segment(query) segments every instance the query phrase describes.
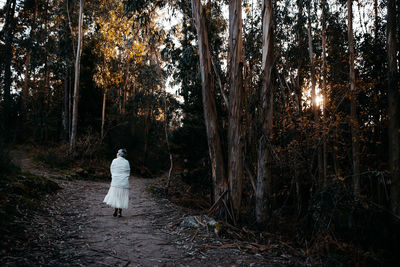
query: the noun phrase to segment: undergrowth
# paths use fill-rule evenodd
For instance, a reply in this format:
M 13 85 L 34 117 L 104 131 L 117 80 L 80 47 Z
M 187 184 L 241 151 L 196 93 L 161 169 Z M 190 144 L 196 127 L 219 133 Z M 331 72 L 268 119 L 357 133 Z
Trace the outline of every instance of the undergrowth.
M 80 153 L 70 153 L 68 144 L 62 144 L 64 145 L 36 147 L 32 151 L 32 157 L 37 164 L 42 164 L 47 168 L 55 170 L 58 174 L 63 174 L 67 179 L 76 180 L 74 179 L 83 180 L 102 181 L 110 179 L 108 171 L 109 164 L 105 159 L 104 153 L 96 153 L 96 151 L 88 151 Z M 82 151 L 81 143 L 79 143 L 78 151 Z
M 24 224 L 22 218 L 25 218 L 31 214 L 31 211 L 38 208 L 43 197 L 49 194 L 55 193 L 60 188 L 57 183 L 43 177 L 38 176 L 23 172 L 17 167 L 12 165 L 8 152 L 4 145 L 0 147 L 1 151 L 0 166 L 3 167 L 0 173 L 0 249 L 5 250 L 9 248 L 15 240 L 17 236 L 23 235 Z

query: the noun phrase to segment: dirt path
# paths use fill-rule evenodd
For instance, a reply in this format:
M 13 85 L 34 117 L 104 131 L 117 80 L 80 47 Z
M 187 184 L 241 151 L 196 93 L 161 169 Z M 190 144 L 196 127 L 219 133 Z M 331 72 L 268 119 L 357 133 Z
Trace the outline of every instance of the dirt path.
M 202 250 L 201 238 L 196 238 L 196 234 L 192 235 L 184 234 L 173 226 L 182 219 L 183 215 L 182 211 L 167 200 L 154 199 L 151 195 L 146 192 L 146 186 L 155 180 L 132 177 L 131 184 L 129 209 L 123 211 L 123 217 L 117 218 L 112 216 L 113 209 L 102 202 L 110 183 L 82 181 L 70 181 L 64 180 L 58 174 L 36 166 L 22 151 L 13 151 L 11 154 L 16 164 L 26 171 L 53 179 L 63 188 L 57 195 L 47 197 L 43 204 L 43 208 L 33 214 L 27 229 L 29 240 L 17 247 L 12 256 L 7 257 L 1 261 L 4 265 L 15 266 L 35 266 L 39 265 L 48 266 L 284 266 L 285 257 L 271 256 L 268 261 L 266 255 L 254 254 L 249 254 L 237 249 L 222 249 Z

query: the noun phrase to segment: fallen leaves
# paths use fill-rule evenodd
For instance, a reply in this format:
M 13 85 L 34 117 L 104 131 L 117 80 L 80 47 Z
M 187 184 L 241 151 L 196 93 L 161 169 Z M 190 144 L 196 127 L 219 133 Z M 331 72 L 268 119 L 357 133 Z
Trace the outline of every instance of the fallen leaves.
M 207 250 L 214 249 L 221 249 L 234 248 L 243 251 L 249 252 L 253 254 L 259 253 L 262 252 L 273 249 L 279 248 L 278 244 L 272 245 L 262 245 L 255 243 L 250 243 L 243 242 L 239 243 L 231 243 L 220 245 L 207 245 L 209 244 L 204 245 L 203 249 L 207 251 Z

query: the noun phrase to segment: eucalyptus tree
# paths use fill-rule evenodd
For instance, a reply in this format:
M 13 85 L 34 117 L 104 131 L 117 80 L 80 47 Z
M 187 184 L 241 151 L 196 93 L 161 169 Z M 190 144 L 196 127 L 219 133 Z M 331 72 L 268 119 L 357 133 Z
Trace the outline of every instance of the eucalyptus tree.
M 234 214 L 232 214 L 234 220 L 238 219 L 240 213 L 242 193 L 243 159 L 243 139 L 242 135 L 243 131 L 242 127 L 243 107 L 243 99 L 244 95 L 243 86 L 243 68 L 244 64 L 243 49 L 242 0 L 231 0 L 229 4 L 229 56 L 228 60 L 229 82 L 229 116 L 228 139 L 228 176 L 230 195 L 232 205 Z
M 61 137 L 64 142 L 69 143 L 71 134 L 72 106 L 72 90 L 73 83 L 72 81 L 74 77 L 73 69 L 76 52 L 76 29 L 79 24 L 78 20 L 79 14 L 75 14 L 75 10 L 80 7 L 74 6 L 72 1 L 68 0 L 69 1 L 59 1 L 55 2 L 52 10 L 55 17 L 53 21 L 56 28 L 55 31 L 57 38 L 57 59 L 56 61 L 58 65 L 57 74 L 62 76 L 63 86 L 64 91 L 62 113 L 62 132 Z
M 221 145 L 221 138 L 219 134 L 218 117 L 215 101 L 215 86 L 211 55 L 205 13 L 201 1 L 192 1 L 192 15 L 197 31 L 200 61 L 200 70 L 202 79 L 204 116 L 206 125 L 210 157 L 212 168 L 214 187 L 214 201 L 218 201 L 225 192 L 226 180 L 229 182 L 229 199 L 232 206 L 232 214 L 227 208 L 226 210 L 234 222 L 239 218 L 242 194 L 243 158 L 243 148 L 242 127 L 241 122 L 243 115 L 243 42 L 242 5 L 241 1 L 235 0 L 229 1 L 229 36 L 228 41 L 229 45 L 228 62 L 229 91 L 228 116 L 229 123 L 227 141 L 228 143 L 227 166 L 225 167 Z M 221 91 L 223 95 L 222 87 Z
M 297 18 L 294 26 L 296 39 L 295 53 L 293 54 L 295 58 L 294 59 L 296 62 L 296 75 L 294 81 L 295 94 L 297 98 L 298 111 L 300 114 L 303 108 L 302 97 L 302 88 L 304 83 L 304 79 L 306 74 L 305 68 L 306 64 L 306 48 L 307 44 L 303 37 L 307 35 L 306 31 L 305 24 L 306 17 L 305 19 L 304 12 L 305 0 L 296 0 L 296 6 L 298 10 L 296 16 Z
M 225 171 L 225 167 L 218 118 L 217 109 L 215 99 L 215 90 L 214 77 L 212 73 L 212 68 L 210 48 L 206 23 L 206 19 L 204 10 L 200 0 L 192 0 L 192 14 L 197 33 L 199 53 L 200 69 L 202 85 L 202 94 L 204 114 L 208 143 L 209 156 L 210 158 L 213 183 L 213 198 L 216 203 L 226 193 L 227 187 L 227 179 Z
M 25 14 L 26 19 L 25 23 L 29 28 L 29 36 L 26 41 L 27 45 L 25 55 L 25 61 L 24 80 L 23 84 L 21 100 L 22 104 L 22 114 L 25 115 L 27 108 L 27 104 L 29 95 L 30 87 L 30 82 L 32 69 L 31 64 L 31 57 L 33 50 L 33 46 L 36 38 L 36 34 L 37 22 L 39 11 L 38 1 L 24 1 L 23 6 L 23 10 L 22 8 L 21 13 L 22 21 Z
M 140 42 L 147 43 L 143 59 L 145 63 L 140 66 L 142 67 L 141 72 L 150 71 L 149 75 L 146 77 L 142 75 L 137 76 L 143 81 L 136 81 L 147 89 L 143 91 L 145 97 L 144 124 L 145 136 L 144 145 L 144 156 L 147 156 L 149 144 L 149 136 L 151 128 L 155 106 L 153 102 L 152 98 L 162 86 L 160 84 L 164 77 L 164 74 L 159 63 L 160 57 L 160 46 L 165 37 L 164 35 L 164 31 L 155 24 L 158 17 L 157 12 L 166 5 L 169 1 L 161 0 L 154 1 L 148 0 L 142 0 L 136 1 L 132 0 L 124 1 L 124 7 L 129 17 L 135 20 L 135 26 L 140 28 L 139 37 L 140 35 Z M 149 80 L 149 78 L 154 76 L 150 75 L 153 72 L 158 73 L 157 79 Z M 176 1 L 173 1 L 169 4 L 172 4 Z
M 272 70 L 274 62 L 274 23 L 273 0 L 264 0 L 262 11 L 262 30 L 263 34 L 262 61 L 263 78 L 262 83 L 262 87 L 260 97 L 261 108 L 260 117 L 262 128 L 262 134 L 258 141 L 257 183 L 256 186 L 256 208 L 255 206 L 256 221 L 259 226 L 264 227 L 270 210 L 269 211 L 270 204 L 268 201 L 271 195 L 272 175 L 271 169 L 272 157 L 270 142 L 270 138 L 272 137 L 273 115 L 273 91 Z
M 315 55 L 313 45 L 312 24 L 312 18 L 311 9 L 312 1 L 310 0 L 307 4 L 307 28 L 308 44 L 308 48 L 310 67 L 311 92 L 311 107 L 314 114 L 314 118 L 317 123 L 318 120 L 318 109 L 316 99 L 316 70 L 314 61 L 315 59 Z
M 246 174 L 243 178 L 249 178 L 253 188 L 254 188 L 255 182 L 253 178 L 256 171 L 252 162 L 255 162 L 257 147 L 258 143 L 256 141 L 258 133 L 257 127 L 258 123 L 257 114 L 259 98 L 257 97 L 260 90 L 261 71 L 262 45 L 262 7 L 263 3 L 258 1 L 244 1 L 243 4 L 244 13 L 245 15 L 243 19 L 243 41 L 244 73 L 243 81 L 244 93 L 243 102 L 245 111 L 244 118 L 244 129 L 243 133 L 245 142 L 244 143 L 245 151 L 249 152 L 244 154 L 245 160 L 245 168 Z
M 79 23 L 78 30 L 77 49 L 75 63 L 74 87 L 73 105 L 72 120 L 72 127 L 69 146 L 71 151 L 73 151 L 75 147 L 76 141 L 77 130 L 78 118 L 79 88 L 80 66 L 81 57 L 83 41 L 83 28 L 84 4 L 85 0 L 80 0 L 79 11 Z
M 354 194 L 357 198 L 360 194 L 360 166 L 359 143 L 359 125 L 357 113 L 357 98 L 355 72 L 354 68 L 355 60 L 354 44 L 353 21 L 353 0 L 347 0 L 348 22 L 348 36 L 349 44 L 348 42 L 349 50 L 349 83 L 350 87 L 351 103 L 351 118 L 350 122 L 352 143 L 352 154 L 353 176 L 353 186 Z
M 322 103 L 322 113 L 326 118 L 326 112 L 327 94 L 327 71 L 326 48 L 326 33 L 327 35 L 326 26 L 326 21 L 327 5 L 326 0 L 321 0 L 321 21 L 322 27 L 321 25 L 322 30 L 321 34 L 322 56 L 322 65 L 321 69 L 322 87 L 321 86 L 323 102 Z M 327 180 L 327 149 L 326 144 L 327 142 L 325 137 L 323 141 L 322 156 L 323 166 L 322 177 L 322 181 L 325 186 L 326 184 Z
M 391 174 L 391 203 L 393 212 L 398 215 L 400 214 L 400 150 L 399 146 L 400 138 L 400 114 L 399 101 L 400 95 L 399 82 L 398 59 L 396 55 L 398 54 L 398 38 L 396 41 L 396 32 L 398 20 L 398 12 L 396 12 L 397 8 L 395 0 L 389 0 L 387 7 L 387 49 L 388 71 L 388 98 L 389 106 L 388 104 L 389 125 L 388 129 L 389 137 L 389 166 Z
M 11 115 L 11 95 L 12 73 L 11 65 L 12 65 L 13 52 L 12 50 L 14 38 L 14 32 L 16 24 L 15 14 L 17 7 L 16 0 L 7 0 L 4 9 L 5 16 L 3 30 L 4 40 L 4 44 L 3 48 L 1 52 L 2 62 L 2 67 L 0 74 L 3 74 L 3 125 L 3 129 L 6 134 L 6 139 L 10 138 L 9 133 L 9 126 Z
M 316 86 L 316 71 L 315 60 L 316 60 L 313 46 L 312 23 L 312 15 L 311 11 L 312 1 L 307 2 L 307 11 L 308 15 L 307 24 L 308 46 L 310 66 L 311 93 L 311 108 L 313 112 L 315 124 L 314 127 L 315 131 L 319 132 L 320 125 L 319 124 L 319 108 L 317 103 Z M 323 184 L 323 166 L 322 151 L 320 145 L 319 146 L 320 140 L 318 139 L 315 140 L 316 145 L 316 149 L 318 165 L 318 178 L 316 184 L 319 185 Z
M 188 162 L 186 164 L 189 168 L 197 166 L 199 162 L 205 162 L 208 169 L 210 167 L 209 160 L 204 160 L 209 158 L 202 100 L 202 90 L 201 79 L 199 71 L 199 59 L 195 42 L 196 36 L 196 28 L 193 26 L 192 19 L 191 1 L 176 1 L 171 8 L 171 12 L 183 14 L 181 23 L 172 27 L 167 33 L 165 42 L 165 46 L 162 52 L 163 59 L 166 64 L 166 71 L 169 78 L 171 86 L 178 87 L 177 93 L 183 100 L 180 107 L 182 113 L 181 126 L 176 129 L 171 133 L 172 149 L 176 155 L 177 153 Z M 213 4 L 212 12 L 207 13 L 209 14 L 208 26 L 214 30 L 209 35 L 213 49 L 214 59 L 214 63 L 218 66 L 222 41 L 215 40 L 225 28 L 224 19 L 218 19 L 214 16 L 218 13 L 215 9 Z M 210 177 L 204 176 L 201 181 L 203 186 L 211 186 Z M 220 6 L 215 3 L 216 7 Z
M 94 80 L 99 87 L 103 88 L 103 100 L 101 126 L 101 138 L 104 138 L 104 133 L 106 109 L 106 99 L 109 90 L 116 90 L 122 88 L 117 92 L 118 98 L 114 103 L 118 103 L 120 112 L 125 113 L 128 92 L 127 87 L 129 80 L 132 80 L 130 73 L 132 64 L 138 62 L 142 61 L 142 57 L 145 52 L 145 46 L 134 39 L 139 30 L 134 28 L 133 20 L 124 16 L 124 11 L 122 3 L 115 1 L 103 1 L 99 7 L 100 9 L 104 9 L 103 13 L 108 13 L 107 17 L 100 16 L 96 20 L 96 24 L 98 29 L 96 37 L 98 41 L 95 48 L 95 52 L 99 58 L 94 76 Z

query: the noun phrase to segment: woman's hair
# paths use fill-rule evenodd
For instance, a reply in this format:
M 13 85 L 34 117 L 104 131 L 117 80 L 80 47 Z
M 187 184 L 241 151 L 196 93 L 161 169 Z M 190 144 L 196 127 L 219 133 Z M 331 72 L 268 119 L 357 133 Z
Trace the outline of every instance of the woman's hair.
M 126 158 L 127 154 L 127 150 L 123 148 L 118 150 L 118 154 L 122 157 Z

